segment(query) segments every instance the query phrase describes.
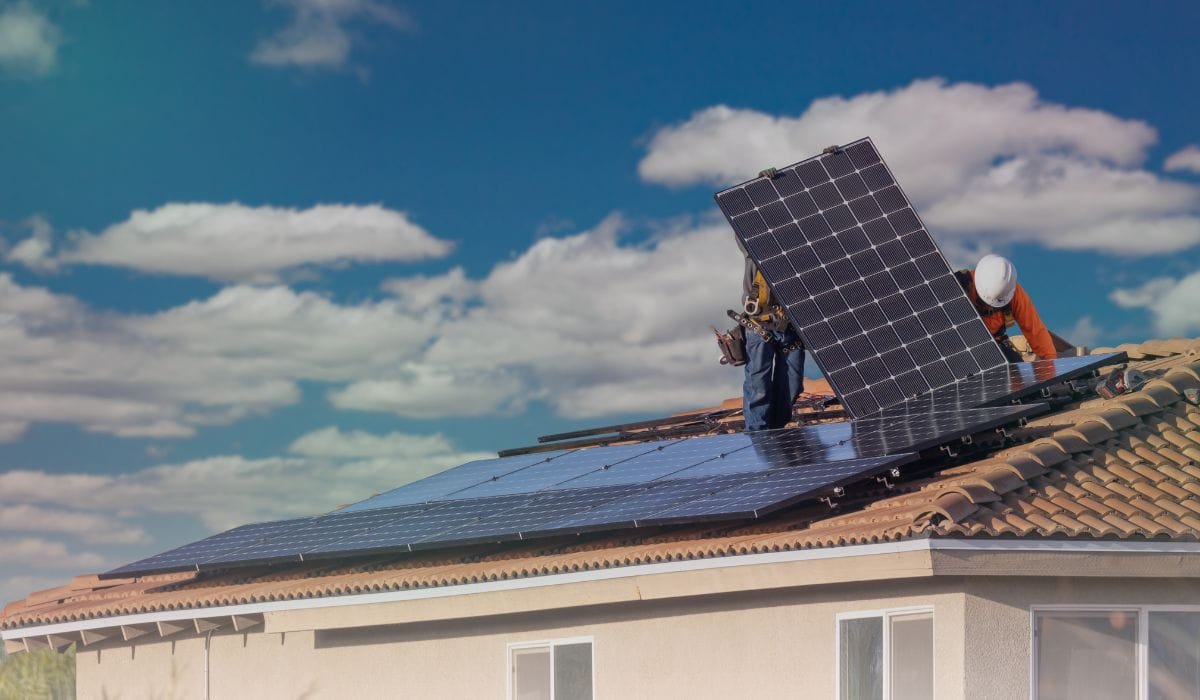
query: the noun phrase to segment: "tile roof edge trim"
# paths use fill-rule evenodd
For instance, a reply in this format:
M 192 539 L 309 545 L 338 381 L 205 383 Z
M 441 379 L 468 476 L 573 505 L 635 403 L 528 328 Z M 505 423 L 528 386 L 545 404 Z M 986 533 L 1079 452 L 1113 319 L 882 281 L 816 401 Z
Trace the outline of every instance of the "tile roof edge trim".
M 365 594 L 305 598 L 257 603 L 184 609 L 96 618 L 68 622 L 0 630 L 0 639 L 12 641 L 33 637 L 123 626 L 211 618 L 440 598 L 651 575 L 791 562 L 873 556 L 920 551 L 939 551 L 1160 553 L 1200 554 L 1200 542 L 1037 540 L 940 538 L 919 538 L 894 542 L 740 555 L 638 565 L 498 581 Z

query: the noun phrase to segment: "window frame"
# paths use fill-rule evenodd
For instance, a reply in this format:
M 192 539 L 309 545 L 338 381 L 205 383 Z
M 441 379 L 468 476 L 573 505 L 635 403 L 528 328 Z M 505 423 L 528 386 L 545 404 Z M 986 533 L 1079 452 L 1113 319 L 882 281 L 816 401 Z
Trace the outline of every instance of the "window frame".
M 1029 619 L 1030 649 L 1029 664 L 1029 700 L 1038 700 L 1037 688 L 1038 684 L 1038 653 L 1040 649 L 1040 641 L 1036 633 L 1037 617 L 1039 613 L 1071 613 L 1131 611 L 1137 615 L 1136 662 L 1137 693 L 1136 700 L 1149 700 L 1149 614 L 1168 612 L 1200 612 L 1200 605 L 1142 604 L 1041 604 L 1030 606 Z
M 835 614 L 835 698 L 841 699 L 841 673 L 842 669 L 841 644 L 842 631 L 841 623 L 846 620 L 881 618 L 883 634 L 881 640 L 883 648 L 883 663 L 882 667 L 883 681 L 883 700 L 891 700 L 891 617 L 928 613 L 936 625 L 936 614 L 934 605 L 911 606 L 844 612 Z M 935 628 L 931 641 L 931 659 L 933 666 L 933 678 L 935 697 L 937 681 L 937 636 Z
M 506 700 L 514 700 L 515 678 L 514 651 L 529 649 L 547 649 L 550 653 L 550 666 L 551 700 L 554 698 L 554 675 L 555 671 L 554 650 L 555 646 L 562 646 L 585 643 L 589 645 L 591 672 L 592 697 L 595 698 L 595 642 L 593 636 L 576 636 L 507 643 L 505 657 Z

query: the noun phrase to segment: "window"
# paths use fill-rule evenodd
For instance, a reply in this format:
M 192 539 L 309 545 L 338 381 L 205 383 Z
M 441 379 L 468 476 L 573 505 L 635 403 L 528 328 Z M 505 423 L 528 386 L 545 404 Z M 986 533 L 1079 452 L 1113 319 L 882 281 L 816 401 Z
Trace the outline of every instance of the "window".
M 1069 700 L 1102 697 L 1143 698 L 1147 700 L 1173 700 L 1200 697 L 1200 609 L 1181 609 L 1130 606 L 1126 607 L 1034 610 L 1034 687 L 1037 700 Z
M 929 609 L 906 609 L 842 615 L 838 617 L 838 686 L 840 700 L 906 700 L 933 697 L 933 611 Z
M 509 645 L 510 686 L 509 697 L 513 700 L 592 700 L 593 691 L 592 640 L 573 639 Z

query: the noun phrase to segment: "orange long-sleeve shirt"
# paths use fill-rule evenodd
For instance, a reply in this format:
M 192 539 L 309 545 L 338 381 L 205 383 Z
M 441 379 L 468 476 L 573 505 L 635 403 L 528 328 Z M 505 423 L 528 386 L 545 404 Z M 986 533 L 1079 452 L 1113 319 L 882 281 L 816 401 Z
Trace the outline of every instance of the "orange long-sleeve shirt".
M 1030 297 L 1018 282 L 1009 306 L 1010 314 L 1000 310 L 995 310 L 989 313 L 981 313 L 981 317 L 989 331 L 995 336 L 1015 321 L 1034 352 L 1041 359 L 1052 359 L 1058 357 L 1053 341 L 1047 328 L 1042 322 Z M 979 308 L 979 298 L 975 290 L 974 281 L 975 272 L 971 269 L 971 285 L 967 291 L 969 299 Z

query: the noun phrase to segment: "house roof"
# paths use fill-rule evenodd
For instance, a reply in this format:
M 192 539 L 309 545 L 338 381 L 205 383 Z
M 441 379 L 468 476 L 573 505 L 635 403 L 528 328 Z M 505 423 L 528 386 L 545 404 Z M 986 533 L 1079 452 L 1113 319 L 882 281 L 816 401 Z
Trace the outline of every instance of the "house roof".
M 415 554 L 363 557 L 197 574 L 193 572 L 104 580 L 90 574 L 8 604 L 0 614 L 0 630 L 144 613 L 491 582 L 654 563 L 895 541 L 914 538 L 1047 538 L 1200 541 L 1200 361 L 1200 339 L 1172 339 L 1120 346 L 1134 366 L 1152 378 L 1141 390 L 1107 400 L 1092 397 L 1044 415 L 1013 431 L 1017 444 L 997 450 L 984 450 L 981 459 L 955 464 L 919 478 L 904 480 L 832 511 L 826 504 L 802 504 L 759 520 L 606 533 Z

